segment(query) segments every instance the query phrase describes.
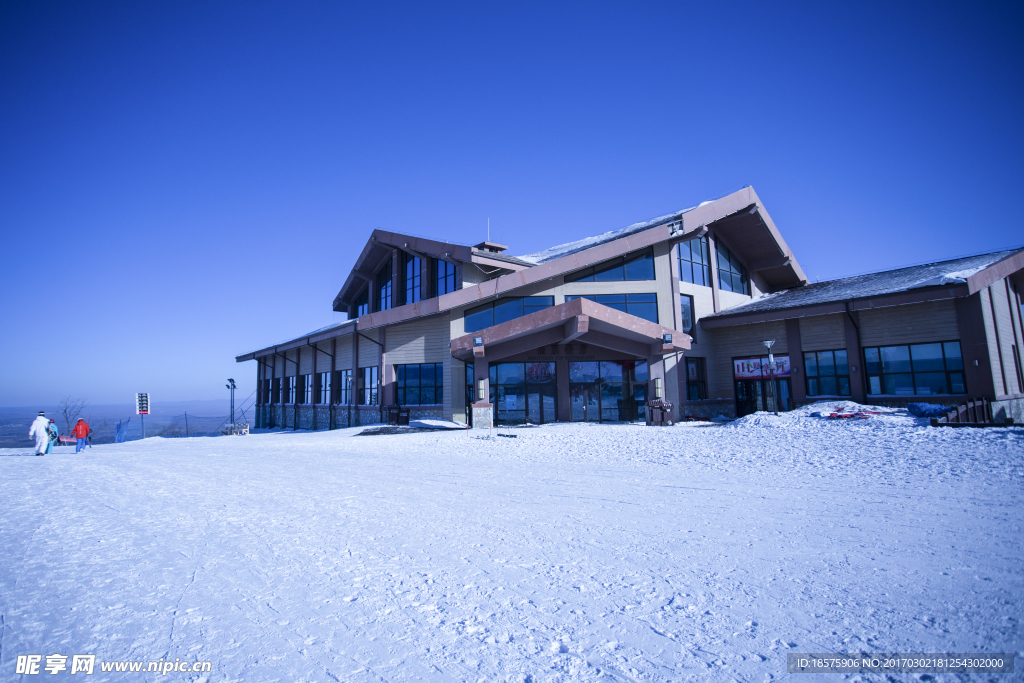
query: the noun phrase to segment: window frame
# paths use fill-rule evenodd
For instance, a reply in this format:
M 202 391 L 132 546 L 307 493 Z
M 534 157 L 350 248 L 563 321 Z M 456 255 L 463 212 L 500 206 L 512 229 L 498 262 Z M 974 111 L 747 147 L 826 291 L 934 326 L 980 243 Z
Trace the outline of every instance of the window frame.
M 353 373 L 352 369 L 346 369 L 335 372 L 335 378 L 336 386 L 332 386 L 333 392 L 333 402 L 338 405 L 349 405 L 351 400 L 350 392 L 355 390 L 350 384 Z
M 653 281 L 657 279 L 656 262 L 652 246 L 648 248 L 636 251 L 605 261 L 564 276 L 562 281 L 566 284 L 580 282 L 627 282 Z M 632 278 L 626 277 L 627 265 L 649 257 L 651 277 Z M 622 277 L 597 279 L 598 275 L 611 272 L 618 268 L 622 268 Z
M 961 339 L 930 342 L 910 344 L 880 345 L 862 348 L 861 360 L 864 364 L 865 390 L 868 396 L 919 397 L 926 396 L 966 396 L 969 391 L 967 380 L 966 365 L 964 361 Z M 934 344 L 939 345 L 942 351 L 943 369 L 946 393 L 918 393 L 918 375 L 935 374 L 939 370 L 914 370 L 913 347 L 929 346 Z M 881 349 L 906 348 L 910 366 L 908 372 L 883 372 Z M 913 391 L 909 393 L 885 393 L 886 376 L 911 375 Z M 956 344 L 959 352 L 960 369 L 950 369 L 946 348 L 948 344 Z M 951 375 L 960 374 L 964 392 L 952 392 L 953 385 Z M 871 379 L 877 377 L 881 393 L 871 393 Z M 869 351 L 875 351 L 878 355 L 878 361 L 868 361 Z M 871 372 L 868 366 L 872 363 L 877 363 L 877 372 Z
M 746 268 L 728 248 L 720 242 L 716 241 L 717 270 L 719 290 L 751 296 L 749 273 Z M 734 287 L 734 276 L 739 276 L 743 291 L 737 291 Z M 726 288 L 722 272 L 729 273 L 729 284 Z M 728 268 L 722 269 L 723 257 Z
M 806 397 L 852 397 L 852 385 L 848 349 L 827 349 L 818 351 L 803 351 L 803 357 Z M 820 372 L 822 366 L 819 354 L 832 354 L 832 374 L 824 374 Z M 837 391 L 833 393 L 820 392 L 821 378 L 830 378 L 834 379 Z M 846 374 L 839 373 L 840 366 L 836 357 L 838 351 L 846 355 Z M 815 372 L 811 373 L 808 364 L 808 355 L 814 355 Z M 847 390 L 845 394 L 841 391 L 841 379 L 845 379 Z M 812 392 L 811 386 L 813 380 L 818 388 L 817 392 Z
M 522 314 L 500 322 L 508 322 L 545 309 L 554 307 L 554 295 L 545 296 L 513 297 L 499 299 L 467 310 L 463 313 L 464 327 L 465 333 L 475 332 L 501 323 L 495 321 L 495 310 L 497 306 L 507 307 L 514 306 L 516 302 L 520 302 Z M 469 324 L 470 317 L 488 313 L 489 310 L 489 324 L 477 328 L 475 323 Z M 536 302 L 541 299 L 545 299 L 544 305 Z
M 685 318 L 681 322 L 681 331 L 692 336 L 696 322 L 695 305 L 694 296 L 686 294 L 680 294 L 680 305 L 681 317 Z M 688 300 L 688 306 L 684 308 L 683 304 L 684 300 Z M 687 309 L 689 312 L 688 321 L 686 318 L 686 313 Z
M 358 405 L 375 406 L 379 405 L 379 366 L 375 365 L 359 368 L 359 387 L 357 395 Z
M 377 273 L 374 279 L 375 287 L 375 299 L 374 304 L 377 312 L 391 309 L 394 303 L 392 259 L 388 259 Z
M 611 294 L 599 294 L 565 295 L 566 302 L 582 298 L 601 304 L 639 318 L 656 324 L 660 324 L 660 314 L 658 310 L 657 292 L 647 292 L 645 293 Z M 654 308 L 655 320 L 643 316 L 637 315 L 630 311 L 630 304 L 637 305 L 651 305 L 653 302 Z M 636 296 L 653 297 L 655 301 L 630 301 L 628 297 L 638 297 Z M 625 301 L 621 303 L 607 301 L 611 297 L 625 297 Z M 620 304 L 624 308 L 617 308 Z
M 712 287 L 711 273 L 710 251 L 706 233 L 699 238 L 677 243 L 677 259 L 679 270 L 679 281 L 707 287 Z M 700 246 L 700 257 L 703 261 L 692 261 L 692 247 L 695 242 Z M 687 245 L 690 258 L 683 257 L 683 245 Z M 697 282 L 696 273 L 699 268 L 704 282 Z M 689 272 L 689 279 L 684 276 Z
M 370 289 L 367 285 L 362 291 L 361 294 L 357 296 L 353 303 L 356 310 L 355 311 L 354 319 L 370 313 L 370 302 L 369 297 Z
M 444 373 L 444 362 L 433 363 L 396 364 L 394 368 L 395 374 L 395 388 L 396 404 L 401 405 L 432 406 L 443 405 Z M 421 401 L 415 403 L 407 402 L 408 390 L 413 387 L 408 380 L 409 376 L 408 367 L 417 366 L 417 380 L 415 387 L 420 398 L 422 398 L 425 386 L 432 390 L 432 398 L 441 400 L 426 402 Z M 423 384 L 423 372 L 425 367 L 430 367 L 434 378 L 434 383 L 427 385 Z
M 703 357 L 688 357 L 684 355 L 685 365 L 686 397 L 686 401 L 708 400 L 707 387 L 707 380 L 706 359 Z M 691 380 L 691 365 L 696 369 L 696 379 Z M 691 397 L 692 392 L 691 389 L 696 389 L 697 397 Z
M 403 252 L 403 301 L 406 305 L 418 302 L 422 300 L 422 260 L 417 256 Z
M 439 296 L 456 291 L 458 285 L 456 268 L 455 264 L 450 263 L 442 259 L 436 258 L 433 261 L 433 279 L 435 287 L 434 296 Z

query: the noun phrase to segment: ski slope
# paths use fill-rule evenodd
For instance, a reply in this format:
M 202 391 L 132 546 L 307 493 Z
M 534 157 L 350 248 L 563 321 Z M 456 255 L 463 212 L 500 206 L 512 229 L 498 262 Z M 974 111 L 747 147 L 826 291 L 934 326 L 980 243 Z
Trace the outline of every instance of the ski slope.
M 818 405 L 778 417 L 760 413 L 726 425 L 683 425 L 662 429 L 628 425 L 558 425 L 510 430 L 517 438 L 479 439 L 462 430 L 357 437 L 358 430 L 141 441 L 32 458 L 22 450 L 1 450 L 0 503 L 0 681 L 34 679 L 14 675 L 17 655 L 94 653 L 99 660 L 210 660 L 211 674 L 173 674 L 168 680 L 239 681 L 762 681 L 786 677 L 786 652 L 1022 652 L 1024 603 L 1024 429 L 935 429 L 904 415 L 840 421 L 809 417 Z M 122 674 L 109 680 L 158 680 L 151 674 Z M 45 680 L 78 680 L 79 676 L 44 674 Z

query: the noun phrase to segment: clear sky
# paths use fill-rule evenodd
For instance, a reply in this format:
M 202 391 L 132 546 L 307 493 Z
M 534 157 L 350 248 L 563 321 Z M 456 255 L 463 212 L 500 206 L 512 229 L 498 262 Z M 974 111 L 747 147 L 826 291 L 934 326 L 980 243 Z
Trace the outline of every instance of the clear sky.
M 812 281 L 1024 244 L 1020 218 L 1024 149 L 1024 12 L 1020 3 L 639 3 L 39 2 L 0 2 L 0 406 L 51 404 L 70 393 L 95 403 L 127 402 L 139 390 L 159 401 L 221 398 L 226 377 L 236 377 L 243 397 L 255 387 L 255 363 L 235 364 L 234 356 L 342 319 L 330 306 L 370 231 L 377 227 L 471 244 L 483 238 L 490 217 L 493 238 L 521 254 L 654 217 L 753 185 Z

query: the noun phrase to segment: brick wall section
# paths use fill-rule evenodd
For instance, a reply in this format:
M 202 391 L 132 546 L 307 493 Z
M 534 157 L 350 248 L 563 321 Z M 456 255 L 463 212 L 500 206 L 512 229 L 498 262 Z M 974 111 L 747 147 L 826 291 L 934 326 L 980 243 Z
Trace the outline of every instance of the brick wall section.
M 859 314 L 861 330 L 861 340 L 864 347 L 959 340 L 960 336 L 954 300 L 936 301 L 875 309 L 861 310 Z
M 775 355 L 785 355 L 789 353 L 786 330 L 784 321 L 726 327 L 702 331 L 709 337 L 709 346 L 714 350 L 707 354 L 708 390 L 708 398 L 734 398 L 733 373 L 732 358 L 766 355 L 767 351 L 760 341 L 768 339 L 777 340 L 772 350 Z M 704 348 L 687 354 L 692 356 L 703 355 Z
M 830 314 L 803 318 L 799 319 L 800 327 L 800 333 L 803 351 L 819 351 L 841 349 L 846 348 L 846 338 L 844 320 L 846 314 Z M 792 360 L 795 366 L 797 359 Z

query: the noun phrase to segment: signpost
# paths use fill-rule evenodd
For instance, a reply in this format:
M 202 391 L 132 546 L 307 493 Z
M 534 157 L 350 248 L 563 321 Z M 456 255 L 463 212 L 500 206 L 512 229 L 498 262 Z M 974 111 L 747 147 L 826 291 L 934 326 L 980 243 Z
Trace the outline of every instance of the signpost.
M 762 341 L 762 343 L 768 350 L 769 368 L 773 402 L 774 414 L 778 416 L 778 392 L 775 385 L 775 364 L 773 355 L 771 349 L 775 341 L 775 339 Z
M 144 416 L 150 413 L 150 401 L 148 393 L 136 393 L 136 409 L 137 415 L 139 415 L 142 422 L 142 438 L 145 439 Z

